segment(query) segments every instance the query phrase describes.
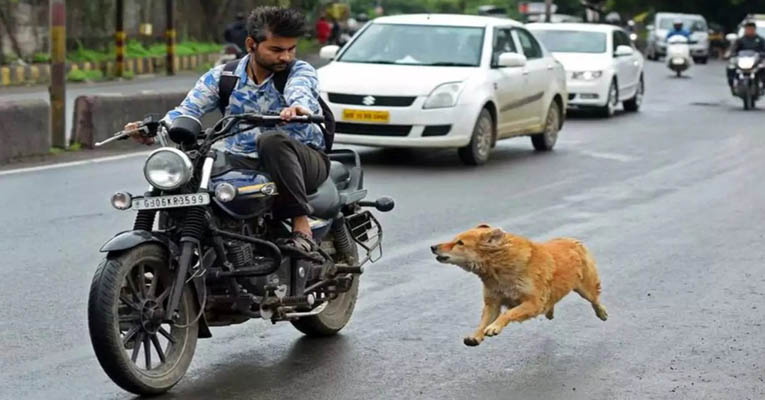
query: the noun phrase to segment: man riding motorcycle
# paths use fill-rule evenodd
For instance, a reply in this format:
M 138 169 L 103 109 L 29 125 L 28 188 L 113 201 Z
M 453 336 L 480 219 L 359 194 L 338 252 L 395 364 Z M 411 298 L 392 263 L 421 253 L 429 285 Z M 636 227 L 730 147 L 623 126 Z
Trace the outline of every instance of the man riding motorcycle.
M 684 25 L 683 21 L 678 19 L 673 22 L 673 30 L 669 31 L 666 37 L 668 39 L 674 36 L 679 35 L 683 36 L 690 40 L 692 34 L 688 30 L 684 29 Z
M 241 52 L 237 58 L 240 58 L 244 55 L 245 43 L 247 36 L 246 16 L 243 12 L 236 13 L 236 20 L 227 26 L 224 32 L 224 39 L 226 43 L 230 43 L 236 45 Z
M 730 54 L 734 57 L 741 51 L 749 50 L 761 53 L 765 53 L 765 39 L 757 34 L 757 27 L 756 23 L 752 21 L 747 21 L 744 26 L 744 35 L 733 43 Z M 728 65 L 727 74 L 728 83 L 733 92 L 733 87 L 735 72 L 735 66 Z M 765 83 L 765 73 L 761 70 L 758 74 L 759 79 Z
M 314 251 L 317 246 L 313 239 L 308 216 L 312 211 L 306 196 L 327 179 L 330 163 L 328 156 L 324 153 L 325 141 L 321 129 L 316 125 L 286 123 L 296 116 L 322 114 L 319 98 L 317 72 L 311 65 L 295 58 L 297 43 L 305 31 L 305 16 L 295 9 L 262 6 L 254 9 L 247 20 L 246 56 L 241 59 L 233 72 L 224 72 L 225 65 L 215 67 L 202 76 L 180 105 L 166 114 L 165 121 L 170 123 L 179 116 L 185 115 L 197 118 L 226 104 L 224 115 L 247 113 L 279 114 L 285 122 L 279 129 L 268 131 L 258 128 L 240 132 L 225 141 L 224 155 L 227 164 L 238 168 L 255 169 L 259 166 L 267 171 L 275 182 L 279 193 L 276 210 L 278 219 L 292 219 L 292 236 L 286 245 L 308 252 Z M 220 98 L 220 80 L 224 73 L 233 74 L 239 78 L 228 100 Z M 289 69 L 289 75 L 282 91 L 277 88 L 274 75 Z M 137 142 L 151 144 L 155 140 L 131 134 Z M 125 131 L 137 131 L 137 123 L 126 124 Z

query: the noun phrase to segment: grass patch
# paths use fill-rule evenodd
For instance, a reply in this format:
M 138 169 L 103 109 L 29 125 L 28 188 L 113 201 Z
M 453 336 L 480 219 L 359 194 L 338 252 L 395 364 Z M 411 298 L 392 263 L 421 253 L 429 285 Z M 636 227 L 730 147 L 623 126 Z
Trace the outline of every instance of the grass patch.
M 127 79 L 132 79 L 136 76 L 135 75 L 134 71 L 126 70 L 124 72 L 123 70 L 122 78 Z
M 65 149 L 58 147 L 51 147 L 49 150 L 49 154 L 56 155 L 57 155 L 69 152 L 77 152 L 82 150 L 83 148 L 81 143 L 77 142 L 70 144 L 70 146 L 66 149 Z
M 301 39 L 298 43 L 297 47 L 297 51 L 298 57 L 308 54 L 318 53 L 320 49 L 321 45 L 317 41 L 310 39 Z
M 79 70 L 71 70 L 67 75 L 67 80 L 73 82 L 95 81 L 99 81 L 104 79 L 104 75 L 102 71 L 98 70 L 92 70 L 86 71 L 77 69 Z
M 32 58 L 32 62 L 37 63 L 48 63 L 50 60 L 50 54 L 48 53 L 39 52 L 34 54 Z

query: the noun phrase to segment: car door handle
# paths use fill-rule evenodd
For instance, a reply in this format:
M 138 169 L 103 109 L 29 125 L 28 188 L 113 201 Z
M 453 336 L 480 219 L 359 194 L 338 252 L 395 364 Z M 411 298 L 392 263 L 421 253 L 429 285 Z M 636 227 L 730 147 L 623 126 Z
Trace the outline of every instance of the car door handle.
M 547 70 L 553 70 L 554 68 L 554 66 L 552 65 L 548 65 L 547 68 Z
M 522 75 L 528 75 L 529 73 L 529 71 L 527 70 L 523 70 L 522 73 Z

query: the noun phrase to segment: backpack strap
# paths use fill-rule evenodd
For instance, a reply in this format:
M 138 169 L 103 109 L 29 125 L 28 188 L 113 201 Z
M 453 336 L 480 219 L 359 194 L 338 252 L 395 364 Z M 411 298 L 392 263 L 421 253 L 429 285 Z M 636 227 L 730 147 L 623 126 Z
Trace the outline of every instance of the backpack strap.
M 235 73 L 235 71 L 240 61 L 241 60 L 234 60 L 225 65 L 219 81 L 219 102 L 218 107 L 222 115 L 225 114 L 226 107 L 229 105 L 230 97 L 240 78 Z

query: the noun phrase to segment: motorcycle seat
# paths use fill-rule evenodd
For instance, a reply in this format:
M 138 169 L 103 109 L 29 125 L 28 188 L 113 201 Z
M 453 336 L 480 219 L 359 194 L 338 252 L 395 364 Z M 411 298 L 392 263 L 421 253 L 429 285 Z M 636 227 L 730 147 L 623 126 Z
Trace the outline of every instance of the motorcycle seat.
M 350 179 L 350 172 L 346 166 L 340 162 L 336 161 L 331 161 L 330 166 L 330 170 L 329 175 L 335 184 L 339 184 L 344 183 Z
M 311 216 L 327 219 L 333 219 L 338 213 L 342 206 L 340 196 L 336 185 L 331 176 L 327 179 L 317 188 L 317 190 L 307 196 L 309 204 L 312 208 Z

